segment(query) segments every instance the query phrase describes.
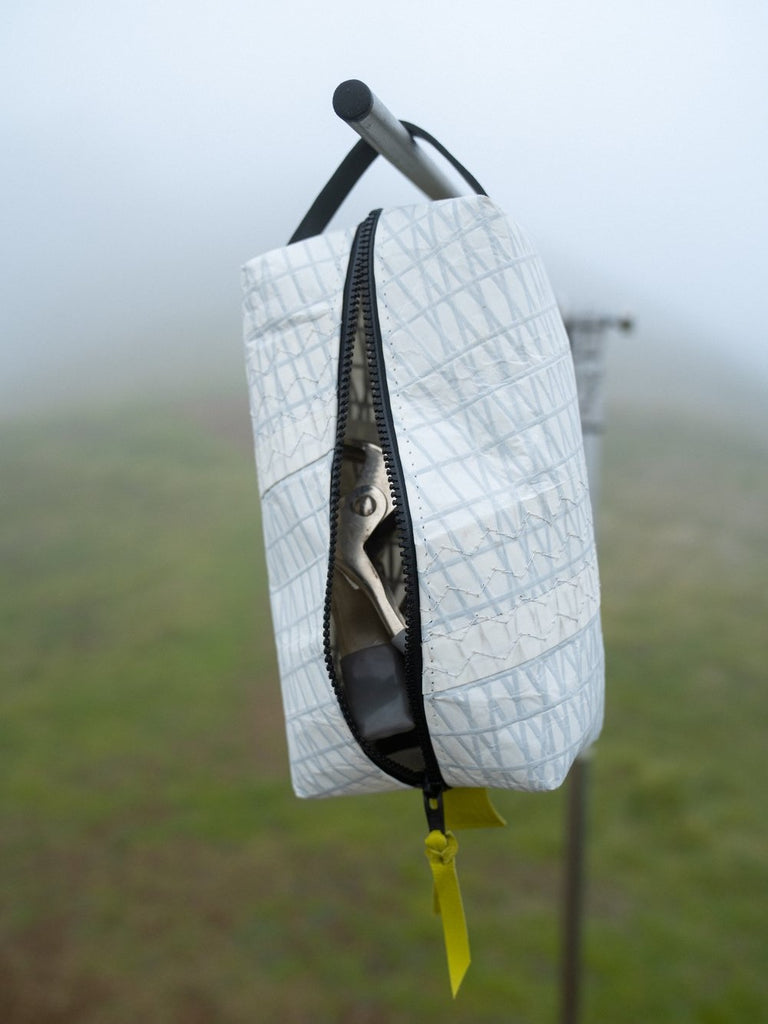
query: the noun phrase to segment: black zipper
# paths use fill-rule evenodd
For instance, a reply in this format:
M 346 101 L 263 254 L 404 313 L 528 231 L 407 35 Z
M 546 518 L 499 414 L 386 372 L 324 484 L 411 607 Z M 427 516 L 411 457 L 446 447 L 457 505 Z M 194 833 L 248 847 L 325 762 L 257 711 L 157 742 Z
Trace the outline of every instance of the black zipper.
M 338 415 L 330 488 L 330 556 L 324 615 L 324 650 L 329 675 L 342 712 L 358 744 L 371 761 L 398 781 L 421 789 L 434 803 L 446 787 L 431 743 L 422 694 L 422 646 L 417 568 L 413 530 L 387 385 L 381 332 L 377 310 L 374 265 L 374 237 L 381 210 L 375 210 L 359 225 L 353 242 L 345 286 L 341 330 L 338 377 Z M 377 431 L 393 502 L 402 564 L 406 633 L 404 653 L 407 700 L 414 724 L 414 733 L 424 764 L 423 772 L 414 770 L 392 759 L 362 736 L 351 713 L 344 689 L 337 677 L 331 640 L 332 590 L 335 554 L 338 534 L 337 513 L 341 495 L 341 473 L 349 408 L 353 354 L 361 314 L 372 401 Z

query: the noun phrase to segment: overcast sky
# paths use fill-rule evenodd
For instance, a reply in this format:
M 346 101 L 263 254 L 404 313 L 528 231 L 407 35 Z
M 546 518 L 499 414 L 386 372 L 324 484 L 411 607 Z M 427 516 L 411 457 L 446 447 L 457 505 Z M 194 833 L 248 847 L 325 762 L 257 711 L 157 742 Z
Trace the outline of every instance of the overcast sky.
M 0 24 L 0 161 L 2 225 L 0 396 L 4 409 L 79 398 L 83 390 L 211 380 L 211 387 L 242 379 L 239 265 L 254 254 L 283 244 L 355 136 L 331 111 L 333 88 L 347 77 L 363 78 L 396 115 L 423 125 L 445 143 L 537 241 L 564 309 L 614 312 L 630 309 L 639 323 L 631 343 L 638 365 L 668 353 L 679 374 L 701 354 L 721 360 L 746 378 L 768 383 L 765 277 L 768 266 L 768 5 L 762 0 L 522 0 L 390 1 L 379 8 L 351 1 L 127 0 L 4 0 Z M 419 201 L 419 194 L 391 168 L 378 166 L 336 223 L 354 223 L 373 206 Z

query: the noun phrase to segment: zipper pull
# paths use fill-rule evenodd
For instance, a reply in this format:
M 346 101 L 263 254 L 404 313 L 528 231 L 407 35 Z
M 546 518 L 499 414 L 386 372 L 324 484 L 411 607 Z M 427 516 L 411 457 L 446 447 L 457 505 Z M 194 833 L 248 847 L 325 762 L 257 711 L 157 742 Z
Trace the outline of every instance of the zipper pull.
M 459 845 L 453 833 L 434 830 L 428 834 L 425 843 L 427 856 L 432 873 L 434 911 L 441 915 L 452 996 L 455 998 L 471 961 L 467 927 L 455 863 L 455 856 Z
M 441 916 L 452 995 L 455 999 L 471 960 L 468 932 L 455 862 L 458 843 L 453 833 L 444 829 L 443 794 L 424 790 L 424 802 L 430 831 L 425 841 L 426 854 L 431 870 L 433 881 L 433 910 Z

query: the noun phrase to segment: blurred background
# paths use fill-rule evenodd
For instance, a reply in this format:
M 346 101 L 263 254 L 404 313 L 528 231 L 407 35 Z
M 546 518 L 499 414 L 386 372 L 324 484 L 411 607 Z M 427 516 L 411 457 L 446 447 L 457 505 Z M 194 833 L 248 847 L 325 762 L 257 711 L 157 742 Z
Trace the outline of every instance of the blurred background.
M 291 797 L 266 590 L 241 338 L 239 268 L 250 256 L 283 245 L 356 136 L 331 111 L 333 89 L 352 76 L 365 80 L 395 114 L 425 127 L 457 155 L 537 243 L 566 316 L 632 313 L 635 331 L 608 337 L 607 404 L 598 524 L 608 665 L 608 715 L 592 771 L 583 1020 L 756 1021 L 768 1014 L 766 910 L 768 834 L 763 798 L 768 557 L 768 356 L 763 297 L 768 255 L 767 8 L 756 0 L 633 4 L 544 0 L 403 3 L 368 10 L 352 3 L 46 2 L 7 0 L 0 18 L 1 242 L 0 305 L 0 1019 L 7 1022 L 366 1022 L 418 1021 L 436 1011 L 457 1022 L 557 1020 L 564 795 L 497 795 L 511 828 L 497 835 L 469 834 L 462 844 L 461 871 L 475 960 L 458 1001 L 451 1005 L 422 850 L 423 814 L 411 794 L 304 804 Z M 376 206 L 420 201 L 417 191 L 379 160 L 333 223 L 348 227 Z

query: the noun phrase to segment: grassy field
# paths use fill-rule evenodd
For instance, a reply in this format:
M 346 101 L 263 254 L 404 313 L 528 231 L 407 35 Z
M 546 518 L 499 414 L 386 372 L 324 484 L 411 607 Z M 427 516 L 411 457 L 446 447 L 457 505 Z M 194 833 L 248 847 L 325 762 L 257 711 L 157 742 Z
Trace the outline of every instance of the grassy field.
M 564 795 L 497 794 L 509 829 L 462 835 L 459 867 L 473 946 L 473 965 L 456 1003 L 449 998 L 439 925 L 432 915 L 420 800 L 412 793 L 300 803 L 290 792 L 266 592 L 246 408 L 189 402 L 169 410 L 147 407 L 3 423 L 0 450 L 1 647 L 0 734 L 0 1020 L 5 1024 L 252 1024 L 392 1024 L 396 1022 L 555 1022 L 558 1015 L 558 961 Z M 715 1024 L 768 1019 L 768 819 L 765 806 L 768 455 L 758 442 L 689 424 L 615 416 L 606 440 L 600 540 L 609 685 L 606 727 L 592 766 L 583 1020 L 594 1023 Z

